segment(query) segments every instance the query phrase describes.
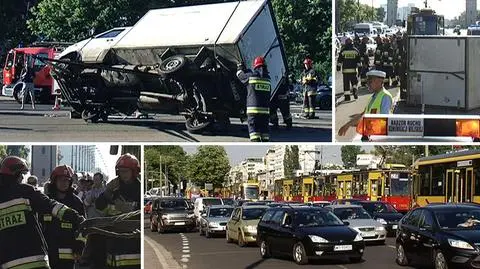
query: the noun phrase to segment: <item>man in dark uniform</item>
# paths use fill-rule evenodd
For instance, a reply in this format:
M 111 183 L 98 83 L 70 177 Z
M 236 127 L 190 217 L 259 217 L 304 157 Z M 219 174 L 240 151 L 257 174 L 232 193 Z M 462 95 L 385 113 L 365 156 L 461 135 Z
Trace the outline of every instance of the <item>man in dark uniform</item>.
M 247 86 L 247 111 L 249 135 L 251 142 L 268 142 L 270 138 L 269 133 L 270 102 L 271 86 L 269 73 L 263 57 L 260 56 L 255 58 L 253 65 L 253 72 L 249 70 L 246 70 L 243 64 L 239 64 L 238 67 L 237 76 L 241 82 Z
M 287 129 L 292 129 L 292 116 L 290 112 L 290 107 L 289 92 L 291 88 L 291 84 L 287 75 L 277 91 L 273 97 L 270 103 L 270 122 L 274 128 L 278 128 L 279 122 L 277 111 L 279 109 L 282 115 L 283 120 L 287 127 Z
M 383 61 L 382 57 L 383 49 L 383 41 L 381 37 L 377 37 L 376 40 L 377 47 L 376 48 L 374 58 L 374 62 L 375 70 L 379 70 L 383 71 Z
M 350 89 L 352 89 L 353 93 L 355 99 L 358 99 L 357 91 L 358 79 L 357 73 L 361 68 L 362 66 L 360 54 L 357 49 L 353 47 L 352 40 L 349 38 L 347 38 L 345 47 L 341 51 L 338 58 L 337 67 L 337 71 L 342 71 L 343 75 L 343 79 L 344 93 L 345 101 L 350 101 L 350 96 L 351 92 Z
M 384 81 L 384 87 L 388 88 L 389 87 L 391 86 L 391 82 L 393 82 L 394 78 L 394 66 L 393 61 L 394 57 L 394 53 L 390 39 L 390 38 L 386 37 L 384 40 L 384 44 L 382 52 L 383 67 L 383 71 L 386 72 L 387 75 Z
M 23 177 L 29 170 L 28 166 L 25 160 L 15 156 L 9 156 L 4 158 L 0 166 L 0 267 L 5 269 L 18 268 L 33 268 L 50 269 L 49 265 L 46 242 L 37 218 L 37 214 L 50 214 L 54 217 L 62 221 L 69 221 L 72 225 L 72 230 L 77 230 L 79 226 L 85 219 L 75 211 L 64 205 L 48 198 L 48 197 L 28 184 L 21 184 Z
M 76 235 L 72 223 L 53 218 L 51 214 L 45 214 L 39 218 L 42 220 L 42 226 L 48 246 L 49 259 L 50 265 L 52 269 L 73 269 L 75 261 L 79 259 L 82 253 L 84 246 L 82 241 L 76 239 Z M 50 181 L 47 193 L 50 198 L 74 209 L 83 216 L 85 215 L 82 201 L 73 193 L 72 182 L 72 177 L 74 173 L 72 168 L 66 165 L 62 165 L 54 168 L 50 176 Z
M 362 65 L 360 73 L 361 87 L 366 87 L 367 82 L 367 78 L 366 73 L 368 72 L 369 66 L 369 59 L 368 50 L 367 46 L 369 39 L 366 35 L 362 39 L 362 43 L 360 44 L 359 51 L 361 59 L 361 63 Z
M 302 84 L 304 87 L 304 103 L 303 101 L 304 109 L 304 117 L 308 119 L 315 119 L 315 102 L 317 91 L 318 79 L 317 74 L 313 66 L 313 61 L 309 58 L 304 59 L 304 65 L 305 69 L 303 70 L 302 77 Z

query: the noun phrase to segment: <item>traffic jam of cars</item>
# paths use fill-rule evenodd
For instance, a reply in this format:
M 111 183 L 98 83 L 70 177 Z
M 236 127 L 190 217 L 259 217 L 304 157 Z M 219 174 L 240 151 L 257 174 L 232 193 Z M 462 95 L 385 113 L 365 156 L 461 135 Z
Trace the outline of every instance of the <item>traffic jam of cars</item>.
M 260 256 L 264 259 L 283 256 L 290 256 L 296 264 L 306 264 L 313 260 L 329 260 L 346 259 L 353 263 L 362 262 L 364 250 L 372 245 L 384 245 L 387 237 L 394 237 L 396 246 L 395 259 L 391 262 L 402 266 L 419 264 L 436 268 L 480 268 L 480 233 L 478 229 L 480 221 L 480 206 L 472 203 L 434 203 L 412 209 L 404 214 L 399 212 L 389 203 L 382 201 L 368 201 L 356 199 L 338 199 L 330 202 L 318 201 L 305 203 L 267 200 L 251 201 L 204 197 L 196 198 L 193 202 L 189 199 L 178 197 L 156 197 L 147 202 L 151 231 L 162 233 L 167 231 L 190 232 L 197 232 L 207 240 L 212 237 L 226 237 L 226 243 L 236 243 L 239 247 L 258 246 Z

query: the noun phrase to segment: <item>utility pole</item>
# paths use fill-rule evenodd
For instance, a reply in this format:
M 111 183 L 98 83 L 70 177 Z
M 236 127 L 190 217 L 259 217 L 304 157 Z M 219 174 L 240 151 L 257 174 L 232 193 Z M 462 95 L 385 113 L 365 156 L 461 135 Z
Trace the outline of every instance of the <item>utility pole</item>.
M 159 159 L 159 166 L 160 170 L 159 174 L 160 192 L 161 197 L 163 197 L 163 188 L 162 184 L 163 185 L 161 176 L 162 174 L 162 163 L 161 161 L 162 159 L 160 154 Z

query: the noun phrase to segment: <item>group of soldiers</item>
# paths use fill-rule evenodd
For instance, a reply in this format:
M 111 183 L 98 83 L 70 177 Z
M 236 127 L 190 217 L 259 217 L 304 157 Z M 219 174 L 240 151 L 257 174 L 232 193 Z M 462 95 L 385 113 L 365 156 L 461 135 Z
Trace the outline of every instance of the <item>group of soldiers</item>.
M 400 86 L 401 93 L 406 90 L 406 59 L 407 55 L 406 46 L 406 36 L 399 32 L 391 36 L 381 37 L 379 34 L 375 39 L 377 46 L 374 52 L 374 58 L 373 65 L 371 65 L 369 51 L 367 45 L 371 39 L 366 35 L 361 38 L 356 34 L 354 39 L 347 38 L 343 47 L 339 54 L 337 65 L 337 71 L 342 71 L 343 75 L 344 95 L 345 101 L 350 101 L 352 92 L 355 99 L 358 98 L 357 90 L 359 77 L 362 88 L 367 86 L 367 72 L 371 69 L 382 71 L 386 73 L 383 86 L 387 88 Z

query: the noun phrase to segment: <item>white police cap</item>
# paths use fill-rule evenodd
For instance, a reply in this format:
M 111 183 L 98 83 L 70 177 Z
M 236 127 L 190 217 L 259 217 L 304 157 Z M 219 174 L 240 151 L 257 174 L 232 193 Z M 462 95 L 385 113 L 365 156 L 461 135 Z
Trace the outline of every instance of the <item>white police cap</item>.
M 370 77 L 371 76 L 375 77 L 386 78 L 386 73 L 382 71 L 376 70 L 372 70 L 368 72 L 367 73 L 366 75 Z

